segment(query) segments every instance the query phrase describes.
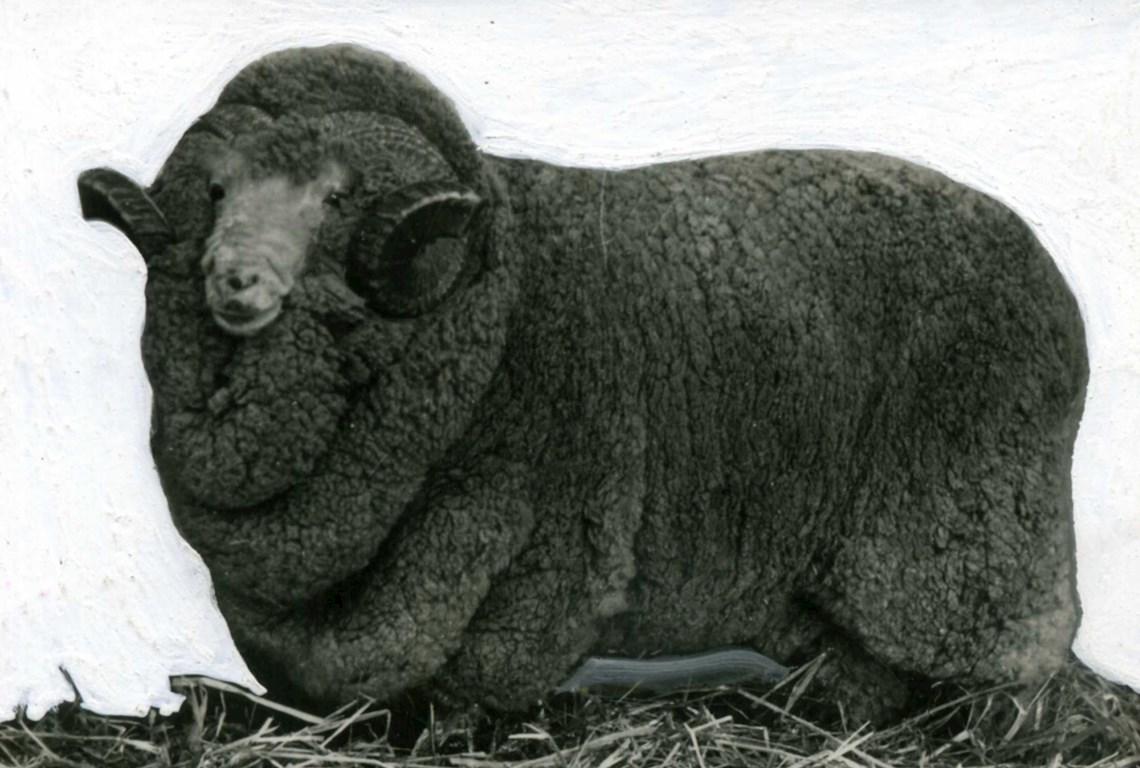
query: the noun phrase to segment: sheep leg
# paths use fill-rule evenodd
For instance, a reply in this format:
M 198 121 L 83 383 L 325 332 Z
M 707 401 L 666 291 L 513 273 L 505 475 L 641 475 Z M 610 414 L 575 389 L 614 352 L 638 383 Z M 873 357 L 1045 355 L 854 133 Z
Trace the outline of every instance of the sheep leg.
M 460 649 L 437 678 L 437 690 L 459 701 L 470 701 L 478 691 L 478 703 L 498 709 L 516 709 L 527 706 L 555 689 L 597 645 L 604 621 L 630 609 L 629 585 L 636 572 L 633 541 L 642 523 L 645 488 L 645 422 L 635 401 L 613 402 L 596 424 L 583 424 L 580 434 L 560 434 L 556 445 L 569 456 L 591 455 L 592 461 L 564 461 L 552 454 L 534 482 L 538 522 L 530 544 L 500 577 L 468 627 Z
M 597 638 L 594 609 L 584 594 L 572 587 L 558 571 L 535 570 L 500 579 L 466 632 L 460 649 L 437 677 L 435 688 L 453 702 L 476 703 L 500 710 L 521 710 L 554 690 L 589 652 Z M 553 618 L 535 623 L 541 616 Z
M 881 510 L 867 510 L 865 526 L 842 545 L 820 604 L 827 605 L 832 618 L 872 655 L 896 669 L 975 685 L 1013 679 L 1029 682 L 1060 667 L 1065 661 L 1077 617 L 1072 583 L 1067 451 L 1070 443 L 1063 435 L 1034 434 L 1024 428 L 990 432 L 982 424 L 963 441 L 970 452 L 960 455 L 948 439 L 909 452 L 929 466 L 906 468 L 904 457 L 882 465 L 882 476 L 936 478 L 925 489 L 884 480 L 874 496 Z M 990 453 L 986 446 L 1001 446 Z
M 357 592 L 341 597 L 330 595 L 337 603 L 319 608 L 316 616 L 295 615 L 264 633 L 261 643 L 272 646 L 282 637 L 309 636 L 302 654 L 289 663 L 291 674 L 302 688 L 320 697 L 340 698 L 348 691 L 383 698 L 426 681 L 459 646 L 465 628 L 490 589 L 494 577 L 503 570 L 526 542 L 533 525 L 532 509 L 526 495 L 525 474 L 519 465 L 484 458 L 474 469 L 440 478 L 409 511 L 405 524 L 397 529 L 381 551 L 373 570 L 365 574 Z M 322 623 L 313 632 L 308 625 L 315 618 Z

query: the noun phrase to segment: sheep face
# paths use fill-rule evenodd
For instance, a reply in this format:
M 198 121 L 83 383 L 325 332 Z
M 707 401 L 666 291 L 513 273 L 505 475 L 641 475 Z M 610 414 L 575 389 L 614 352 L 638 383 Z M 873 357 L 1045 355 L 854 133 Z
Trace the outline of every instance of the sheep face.
M 211 174 L 208 192 L 216 207 L 215 226 L 206 241 L 201 267 L 205 278 L 206 301 L 214 319 L 222 329 L 239 336 L 251 335 L 262 329 L 279 315 L 283 301 L 304 269 L 308 255 L 330 208 L 338 204 L 348 185 L 349 173 L 341 164 L 330 160 L 312 180 L 298 184 L 283 174 L 257 179 L 252 178 L 241 154 L 229 155 Z
M 363 296 L 378 315 L 402 317 L 417 316 L 433 308 L 455 289 L 470 259 L 463 234 L 481 198 L 457 182 L 449 164 L 421 134 L 394 117 L 358 112 L 341 112 L 318 115 L 287 114 L 275 120 L 246 120 L 246 114 L 220 108 L 189 131 L 154 184 L 154 204 L 167 215 L 174 239 L 199 243 L 195 265 L 204 278 L 204 302 L 216 324 L 229 335 L 253 336 L 275 321 L 302 275 L 323 275 L 341 282 L 341 294 Z M 237 133 L 225 122 L 237 122 Z

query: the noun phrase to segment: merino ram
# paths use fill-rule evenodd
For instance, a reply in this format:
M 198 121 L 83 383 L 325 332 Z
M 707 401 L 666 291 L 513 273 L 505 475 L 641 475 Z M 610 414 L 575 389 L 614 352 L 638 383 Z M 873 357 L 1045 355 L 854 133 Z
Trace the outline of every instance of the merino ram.
M 1063 662 L 1076 624 L 1068 473 L 1088 373 L 1081 315 L 1057 268 L 1024 223 L 1003 205 L 936 172 L 886 156 L 840 151 L 766 151 L 607 172 L 490 156 L 477 150 L 449 101 L 420 76 L 382 55 L 345 45 L 274 53 L 246 67 L 182 139 L 149 190 L 103 168 L 80 177 L 85 215 L 116 222 L 139 248 L 148 265 L 143 357 L 154 394 L 153 451 L 176 524 L 209 564 L 221 608 L 246 654 L 309 696 L 340 701 L 360 692 L 387 699 L 411 691 L 504 708 L 521 707 L 554 689 L 588 656 L 686 654 L 735 645 L 793 664 L 829 649 L 830 680 L 870 708 L 895 707 L 933 681 L 1031 680 Z M 713 673 L 737 656 L 711 655 Z

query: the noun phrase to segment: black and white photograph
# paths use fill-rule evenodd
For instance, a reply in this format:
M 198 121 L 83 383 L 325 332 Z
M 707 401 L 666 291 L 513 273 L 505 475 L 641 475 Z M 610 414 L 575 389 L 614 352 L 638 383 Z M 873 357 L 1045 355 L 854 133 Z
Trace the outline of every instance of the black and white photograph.
M 96 14 L 20 3 L 4 10 L 22 53 L 5 63 L 7 231 L 0 283 L 10 347 L 3 356 L 5 536 L 0 580 L 0 764 L 163 766 L 839 766 L 1140 765 L 1140 489 L 1133 466 L 1140 429 L 1138 66 L 1140 7 L 1127 3 L 949 8 L 897 2 L 857 5 L 540 3 L 523 10 L 504 3 L 227 5 L 209 0 L 166 11 L 137 2 Z

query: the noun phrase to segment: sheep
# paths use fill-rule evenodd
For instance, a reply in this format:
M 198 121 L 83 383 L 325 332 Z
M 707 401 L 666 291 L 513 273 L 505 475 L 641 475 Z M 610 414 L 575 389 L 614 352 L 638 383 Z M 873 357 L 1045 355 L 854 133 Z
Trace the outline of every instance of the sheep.
M 1063 664 L 1077 621 L 1071 525 L 1070 461 L 1088 373 L 1082 316 L 1058 269 L 1023 221 L 1002 204 L 935 171 L 883 155 L 835 150 L 762 151 L 611 171 L 568 168 L 479 152 L 448 99 L 417 73 L 377 52 L 341 45 L 276 52 L 245 67 L 183 137 L 148 190 L 107 168 L 84 172 L 79 183 L 84 216 L 115 222 L 141 251 L 148 269 L 142 355 L 154 395 L 152 450 L 176 525 L 209 564 L 219 604 L 239 645 L 263 673 L 313 699 L 338 703 L 360 693 L 388 700 L 411 693 L 502 709 L 520 709 L 554 690 L 590 685 L 600 664 L 653 684 L 687 669 L 719 681 L 733 663 L 770 678 L 826 649 L 823 679 L 856 712 L 886 717 L 927 696 L 932 682 L 1031 681 Z M 658 665 L 625 660 L 665 653 Z

